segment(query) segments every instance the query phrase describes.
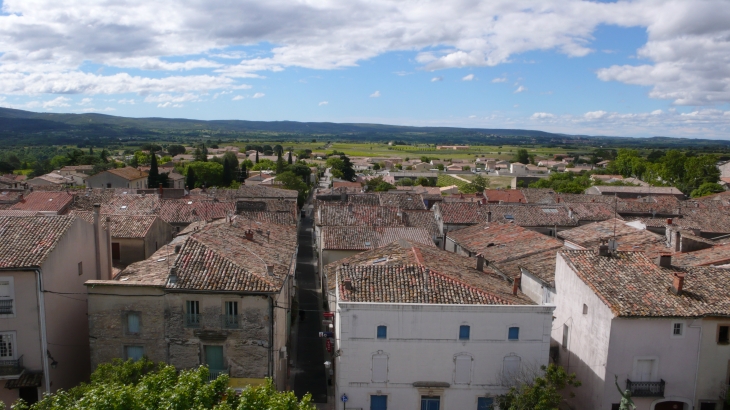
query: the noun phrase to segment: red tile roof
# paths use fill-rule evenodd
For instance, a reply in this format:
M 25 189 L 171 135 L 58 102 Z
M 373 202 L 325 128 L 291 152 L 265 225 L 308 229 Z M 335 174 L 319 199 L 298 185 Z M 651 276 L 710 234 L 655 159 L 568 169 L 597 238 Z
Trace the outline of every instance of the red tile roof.
M 329 250 L 368 250 L 387 245 L 399 239 L 403 239 L 429 246 L 435 246 L 432 238 L 432 234 L 427 230 L 422 228 L 398 227 L 344 226 L 324 226 L 321 230 L 322 249 Z
M 522 203 L 526 203 L 527 201 L 521 191 L 516 189 L 486 189 L 483 194 L 487 201 L 491 203 L 498 203 L 501 201 L 505 202 Z
M 689 252 L 678 253 L 672 256 L 672 263 L 679 266 L 704 266 L 723 265 L 730 264 L 730 244 L 723 244 L 706 249 Z
M 75 221 L 75 216 L 36 216 L 34 217 L 0 217 L 0 268 L 14 268 L 39 267 L 45 260 L 48 255 L 56 246 Z
M 615 237 L 618 243 L 618 250 L 625 251 L 644 251 L 652 254 L 667 253 L 672 251 L 665 246 L 666 239 L 660 235 L 628 225 L 625 221 L 617 220 L 605 220 L 607 221 L 593 223 L 568 230 L 558 232 L 558 237 L 566 241 L 587 249 L 597 248 L 602 241 L 606 241 Z
M 130 181 L 136 180 L 142 178 L 147 178 L 148 174 L 137 169 L 136 168 L 127 166 L 123 168 L 116 168 L 105 171 Z
M 63 213 L 70 205 L 73 200 L 73 195 L 65 192 L 31 192 L 20 201 L 12 206 L 10 209 L 15 210 L 22 210 L 45 211 Z
M 115 215 L 103 214 L 99 218 L 103 229 L 108 230 L 107 216 L 111 221 L 111 236 L 114 238 L 145 238 L 148 232 L 158 217 L 153 215 Z M 72 211 L 73 214 L 88 222 L 93 224 L 93 212 L 77 211 Z

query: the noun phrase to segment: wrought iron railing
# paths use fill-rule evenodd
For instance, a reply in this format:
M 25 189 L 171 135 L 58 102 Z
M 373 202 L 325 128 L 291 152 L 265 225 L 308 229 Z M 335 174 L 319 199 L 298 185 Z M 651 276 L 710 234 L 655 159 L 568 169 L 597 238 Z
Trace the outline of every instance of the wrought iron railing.
M 226 375 L 230 374 L 228 369 L 209 369 L 209 376 L 208 381 L 210 382 L 218 378 L 219 376 L 224 374 Z
M 13 314 L 13 299 L 0 299 L 0 314 Z
M 637 397 L 664 397 L 665 384 L 665 380 L 655 381 L 647 381 L 633 382 L 627 379 L 626 385 L 627 389 L 631 391 L 632 396 Z
M 12 360 L 0 360 L 0 375 L 3 376 L 17 375 L 23 372 L 23 356 L 21 355 L 18 359 Z
M 185 317 L 185 323 L 186 327 L 188 327 L 195 328 L 200 327 L 201 321 L 201 315 L 199 314 L 186 314 Z
M 226 315 L 221 315 L 221 327 L 228 329 L 236 329 L 240 328 L 240 315 L 224 314 Z

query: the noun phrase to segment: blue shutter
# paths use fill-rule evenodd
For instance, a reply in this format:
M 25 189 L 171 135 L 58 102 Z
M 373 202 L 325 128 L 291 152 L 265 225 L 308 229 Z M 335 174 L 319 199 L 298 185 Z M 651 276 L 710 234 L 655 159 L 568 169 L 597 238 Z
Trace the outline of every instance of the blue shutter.
M 440 408 L 440 397 L 436 396 L 422 396 L 421 399 L 421 410 L 439 410 Z
M 384 326 L 380 325 L 382 326 L 377 326 L 377 338 L 380 339 L 386 339 L 387 337 L 387 326 Z
M 387 410 L 387 396 L 383 395 L 372 395 L 370 396 L 371 402 L 370 410 Z
M 133 361 L 137 361 L 141 359 L 143 357 L 144 351 L 143 347 L 141 346 L 127 346 L 126 349 L 126 353 L 127 359 L 132 359 Z
M 519 327 L 511 327 L 509 328 L 508 339 L 511 340 L 519 340 Z
M 492 410 L 493 408 L 493 398 L 489 397 L 479 397 L 478 399 L 478 403 L 477 410 Z
M 470 326 L 465 325 L 461 325 L 459 331 L 459 340 L 469 340 L 470 336 Z

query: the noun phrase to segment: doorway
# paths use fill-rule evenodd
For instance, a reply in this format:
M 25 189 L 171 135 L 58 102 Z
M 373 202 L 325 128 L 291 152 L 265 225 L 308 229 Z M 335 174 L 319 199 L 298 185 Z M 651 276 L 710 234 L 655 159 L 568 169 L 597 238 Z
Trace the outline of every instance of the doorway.
M 685 404 L 684 402 L 674 401 L 664 401 L 666 402 L 661 402 L 656 404 L 654 408 L 654 410 L 684 410 L 685 408 Z
M 120 244 L 118 243 L 112 243 L 112 259 L 115 260 L 119 260 L 121 259 L 120 252 Z
M 38 402 L 38 391 L 37 387 L 20 387 L 19 390 L 19 398 L 24 400 L 27 404 L 31 405 Z

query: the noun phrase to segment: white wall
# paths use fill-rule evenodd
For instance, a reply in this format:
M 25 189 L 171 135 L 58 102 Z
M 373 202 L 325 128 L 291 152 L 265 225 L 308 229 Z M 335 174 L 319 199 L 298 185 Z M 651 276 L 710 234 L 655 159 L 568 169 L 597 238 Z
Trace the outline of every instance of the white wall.
M 430 394 L 441 395 L 441 409 L 476 409 L 477 397 L 500 395 L 507 390 L 500 377 L 505 356 L 520 356 L 523 369 L 548 364 L 549 340 L 553 307 L 547 306 L 434 305 L 420 304 L 340 303 L 336 312 L 336 338 L 341 355 L 335 359 L 336 375 L 336 398 L 346 393 L 350 399 L 346 407 L 369 409 L 371 395 L 377 394 L 388 395 L 388 409 L 419 409 L 420 396 L 429 394 L 428 389 L 413 387 L 414 382 L 431 382 L 448 383 L 450 387 L 432 390 Z M 472 356 L 471 376 L 469 384 L 454 384 L 455 356 L 461 354 Z M 374 354 L 388 355 L 388 381 L 384 383 L 372 382 L 372 358 Z M 461 324 L 470 325 L 470 341 L 457 340 Z M 507 341 L 508 329 L 512 325 L 520 328 L 519 341 Z M 376 339 L 377 325 L 387 325 L 387 340 Z M 338 401 L 336 409 L 342 409 L 342 403 Z
M 523 293 L 536 303 L 541 305 L 554 303 L 555 295 L 555 289 L 547 284 L 537 277 L 532 275 L 529 271 L 521 268 L 522 277 L 520 287 Z
M 695 405 L 699 406 L 699 401 L 714 401 L 718 403 L 717 409 L 723 408 L 720 404 L 719 398 L 722 393 L 727 391 L 728 379 L 728 372 L 730 368 L 730 344 L 717 344 L 717 339 L 718 325 L 730 326 L 730 318 L 706 318 L 702 320 L 702 331 L 701 348 L 696 397 L 698 401 Z

